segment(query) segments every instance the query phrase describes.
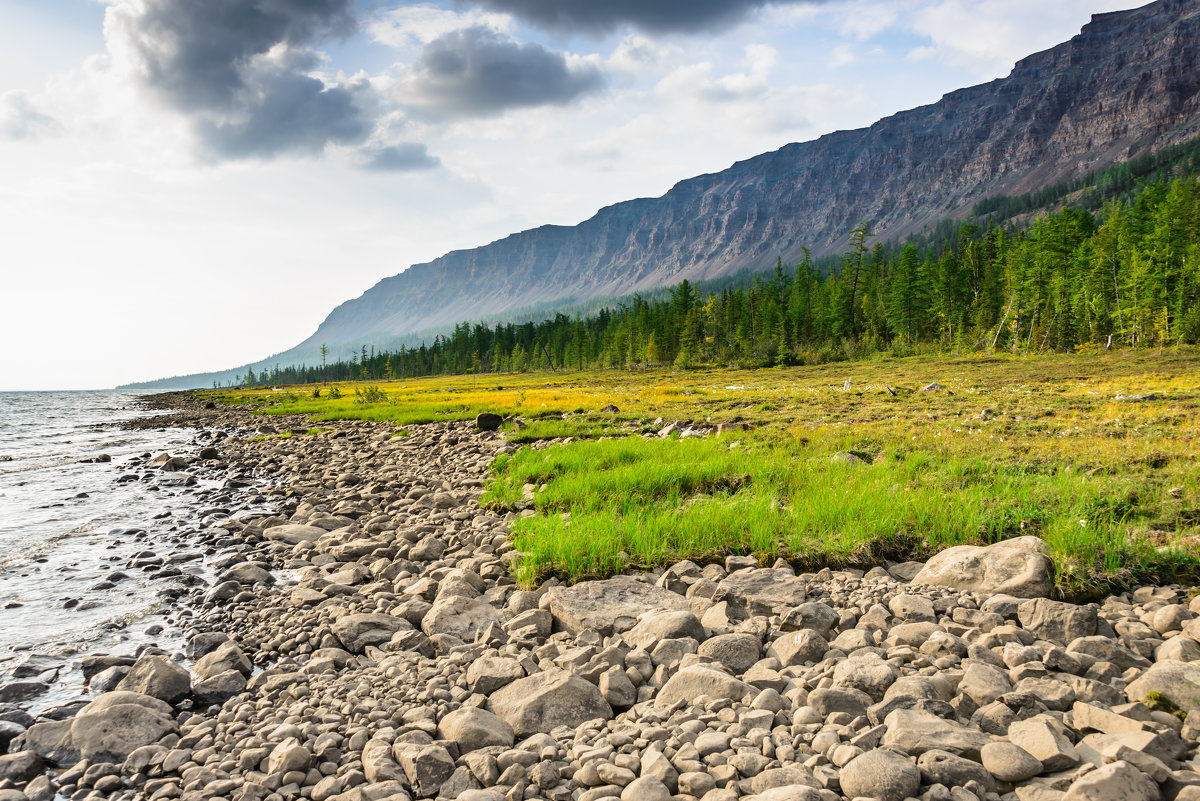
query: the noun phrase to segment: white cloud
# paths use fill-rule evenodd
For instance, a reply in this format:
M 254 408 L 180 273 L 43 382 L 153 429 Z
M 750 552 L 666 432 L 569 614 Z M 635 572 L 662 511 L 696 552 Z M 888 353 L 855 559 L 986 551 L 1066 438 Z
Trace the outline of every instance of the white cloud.
M 458 11 L 441 8 L 432 4 L 417 4 L 379 11 L 365 24 L 369 35 L 376 41 L 393 47 L 402 48 L 429 43 L 440 37 L 460 29 L 482 26 L 506 33 L 511 32 L 513 25 L 512 18 L 508 14 L 478 10 Z

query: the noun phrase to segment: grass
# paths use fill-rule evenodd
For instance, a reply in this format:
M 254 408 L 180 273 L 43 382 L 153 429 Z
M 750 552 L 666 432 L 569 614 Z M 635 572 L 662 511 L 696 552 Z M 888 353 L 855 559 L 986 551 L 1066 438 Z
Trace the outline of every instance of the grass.
M 521 449 L 498 460 L 484 501 L 498 509 L 530 509 L 514 526 L 519 578 L 526 586 L 551 575 L 571 580 L 686 559 L 716 560 L 728 553 L 754 553 L 767 563 L 781 556 L 802 567 L 876 565 L 889 559 L 926 558 L 939 548 L 1033 533 L 1044 538 L 1056 563 L 1061 594 L 1081 598 L 1143 581 L 1200 580 L 1200 422 L 1200 351 L 1179 349 L 1028 357 L 910 358 L 803 368 L 503 375 L 483 381 L 447 378 L 371 383 L 373 402 L 364 404 L 354 385 L 341 385 L 341 398 L 313 398 L 311 390 L 225 392 L 229 401 L 258 403 L 265 414 L 306 414 L 316 421 L 344 418 L 386 421 L 399 425 L 470 419 L 483 410 L 522 418 L 528 427 L 506 431 L 513 443 L 555 440 L 554 448 Z M 673 420 L 699 427 L 745 421 L 752 430 L 703 439 L 645 437 Z M 838 453 L 855 453 L 857 465 L 834 460 Z M 921 392 L 933 380 L 947 389 Z

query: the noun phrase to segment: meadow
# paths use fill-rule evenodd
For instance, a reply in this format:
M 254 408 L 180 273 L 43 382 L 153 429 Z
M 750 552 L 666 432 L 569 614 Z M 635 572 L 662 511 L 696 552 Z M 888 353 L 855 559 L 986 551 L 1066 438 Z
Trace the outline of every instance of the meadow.
M 741 370 L 538 372 L 264 389 L 219 391 L 224 402 L 255 404 L 263 415 L 308 414 L 313 426 L 334 419 L 364 419 L 403 425 L 469 419 L 487 410 L 521 422 L 505 424 L 505 437 L 522 447 L 497 459 L 483 502 L 493 509 L 518 512 L 511 535 L 521 554 L 516 577 L 527 586 L 553 575 L 568 581 L 688 559 L 719 560 L 729 553 L 752 553 L 767 565 L 781 557 L 806 570 L 926 558 L 941 548 L 1032 533 L 1044 539 L 1055 561 L 1060 594 L 1077 600 L 1142 582 L 1200 581 L 1200 415 L 1200 351 L 1193 347 L 1027 356 L 916 357 L 802 367 Z M 658 436 L 670 422 L 683 429 L 742 423 L 746 429 L 702 437 Z

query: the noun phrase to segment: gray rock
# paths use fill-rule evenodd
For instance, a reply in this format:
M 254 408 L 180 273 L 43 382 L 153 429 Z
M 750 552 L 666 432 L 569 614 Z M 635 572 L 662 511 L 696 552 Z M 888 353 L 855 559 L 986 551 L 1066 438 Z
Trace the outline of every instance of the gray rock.
M 1023 602 L 1018 609 L 1018 619 L 1023 627 L 1041 639 L 1063 644 L 1069 643 L 1077 638 L 1095 635 L 1098 617 L 1096 608 L 1056 601 L 1045 598 L 1036 598 Z
M 643 614 L 636 625 L 621 637 L 636 647 L 652 648 L 655 643 L 667 639 L 693 638 L 698 642 L 705 640 L 706 633 L 699 619 L 688 610 L 659 610 Z
M 1148 659 L 1118 644 L 1111 638 L 1101 635 L 1076 638 L 1069 644 L 1067 650 L 1069 654 L 1083 654 L 1091 657 L 1096 661 L 1103 661 L 1111 663 L 1121 670 L 1125 670 L 1131 667 L 1148 668 L 1151 664 Z
M 432 638 L 436 635 L 449 635 L 467 643 L 473 642 L 478 635 L 493 625 L 499 626 L 501 622 L 498 610 L 482 598 L 470 598 L 459 596 L 445 598 L 437 598 L 422 622 L 422 629 L 426 635 Z
M 455 770 L 454 760 L 443 746 L 434 744 L 422 745 L 407 743 L 396 743 L 394 750 L 395 761 L 400 765 L 417 797 L 430 798 L 437 795 L 443 783 L 448 780 Z
M 624 621 L 620 630 L 631 628 L 638 617 L 645 612 L 663 610 L 679 610 L 690 611 L 688 600 L 680 595 L 627 576 L 617 576 L 603 581 L 585 581 L 570 587 L 553 587 L 549 592 L 549 610 L 558 624 L 568 631 L 575 634 L 591 629 L 606 635 L 612 634 L 617 621 Z
M 313 526 L 294 524 L 284 524 L 268 528 L 263 533 L 264 540 L 277 541 L 294 545 L 304 542 L 313 542 L 328 533 L 325 529 Z
M 117 690 L 143 694 L 159 699 L 169 704 L 175 704 L 187 698 L 191 692 L 191 679 L 187 671 L 166 657 L 154 655 L 144 655 L 137 660 L 129 672 L 117 685 Z
M 759 690 L 749 684 L 707 665 L 697 664 L 682 669 L 668 680 L 658 693 L 654 703 L 660 707 L 670 706 L 680 700 L 693 701 L 701 695 L 705 695 L 711 698 L 725 698 L 737 701 L 754 697 Z
M 734 572 L 720 582 L 713 597 L 714 602 L 725 601 L 733 608 L 747 615 L 767 615 L 776 614 L 801 604 L 806 597 L 807 583 L 789 570 L 763 569 L 749 569 Z
M 990 791 L 994 791 L 995 785 L 991 774 L 980 763 L 937 749 L 924 752 L 917 761 L 917 766 L 920 770 L 924 781 L 928 784 L 940 783 L 948 787 L 960 787 L 971 781 L 976 781 Z
M 931 750 L 941 750 L 970 759 L 978 759 L 980 750 L 986 744 L 993 741 L 993 737 L 977 729 L 938 717 L 926 711 L 915 709 L 896 709 L 888 714 L 884 722 L 886 730 L 881 742 L 883 746 L 916 756 Z
M 369 645 L 380 646 L 390 641 L 396 632 L 412 629 L 412 624 L 403 618 L 379 613 L 344 614 L 336 620 L 331 627 L 332 632 L 349 652 L 359 654 Z
M 475 707 L 463 707 L 445 715 L 438 724 L 439 737 L 458 743 L 460 754 L 494 746 L 512 747 L 514 740 L 514 732 L 511 726 L 494 713 Z
M 0 756 L 0 781 L 9 781 L 22 786 L 43 772 L 44 766 L 42 757 L 37 753 L 31 750 L 27 750 Z
M 265 584 L 270 585 L 275 583 L 275 579 L 269 571 L 258 565 L 252 564 L 240 564 L 232 567 L 219 575 L 217 579 L 218 582 L 233 581 L 245 585 Z
M 989 546 L 956 546 L 936 554 L 913 579 L 913 585 L 931 585 L 986 594 L 1006 594 L 1021 598 L 1046 597 L 1053 587 L 1054 574 L 1053 563 L 1046 555 L 1043 540 L 1033 536 L 1025 536 L 1003 541 Z
M 268 758 L 268 775 L 282 776 L 292 771 L 306 772 L 312 764 L 312 753 L 294 737 L 289 737 L 280 742 L 271 752 Z
M 798 631 L 786 633 L 775 640 L 767 650 L 767 655 L 778 659 L 783 667 L 795 666 L 818 662 L 824 658 L 829 646 L 827 641 L 817 632 L 810 629 L 802 629 Z
M 1167 660 L 1156 663 L 1138 678 L 1126 687 L 1126 694 L 1130 700 L 1144 700 L 1152 693 L 1160 694 L 1189 714 L 1200 708 L 1200 663 Z
M 855 656 L 840 662 L 835 668 L 833 678 L 833 687 L 860 690 L 876 701 L 882 700 L 886 691 L 899 676 L 899 670 L 893 665 L 874 654 Z
M 1043 770 L 1042 762 L 1022 748 L 1009 742 L 995 742 L 985 745 L 981 750 L 982 765 L 998 780 L 1013 783 L 1021 782 L 1040 774 Z
M 219 705 L 245 691 L 247 684 L 247 678 L 238 670 L 231 669 L 222 673 L 199 680 L 192 684 L 192 694 L 200 705 Z
M 1118 761 L 1098 768 L 1075 780 L 1068 789 L 1062 801 L 1158 801 L 1161 796 L 1158 786 L 1140 771 L 1128 762 Z
M 733 674 L 741 674 L 761 659 L 762 644 L 758 637 L 748 633 L 731 633 L 719 635 L 701 643 L 697 650 L 698 655 L 717 661 Z
M 253 665 L 236 645 L 228 641 L 220 644 L 213 650 L 201 657 L 195 664 L 192 671 L 193 676 L 198 679 L 205 679 L 217 676 L 230 670 L 234 670 L 249 678 L 253 670 Z
M 637 703 L 637 689 L 633 684 L 624 670 L 617 665 L 601 674 L 598 683 L 598 687 L 605 700 L 615 709 L 625 709 Z
M 513 682 L 492 694 L 488 703 L 490 709 L 512 727 L 517 737 L 524 737 L 541 732 L 548 732 L 557 726 L 563 725 L 573 728 L 588 720 L 612 718 L 613 711 L 596 686 L 585 680 L 564 671 L 555 670 L 538 673 Z
M 865 715 L 873 700 L 870 696 L 860 690 L 844 688 L 819 688 L 809 694 L 807 702 L 823 719 L 836 712 L 842 712 L 854 717 Z
M 910 759 L 894 751 L 884 748 L 866 752 L 854 758 L 840 770 L 840 784 L 843 795 L 848 798 L 868 797 L 880 801 L 901 801 L 917 794 L 921 783 L 921 772 Z
M 672 801 L 672 793 L 662 781 L 654 777 L 642 776 L 626 785 L 620 795 L 621 801 Z
M 489 695 L 504 686 L 525 676 L 525 672 L 517 660 L 509 657 L 481 657 L 473 662 L 467 669 L 466 678 L 467 686 L 472 692 Z
M 1010 742 L 1026 751 L 1041 762 L 1045 771 L 1054 772 L 1068 769 L 1079 763 L 1080 757 L 1070 740 L 1060 728 L 1061 724 L 1046 715 L 1039 715 L 1032 718 L 1015 721 L 1009 726 L 1008 737 Z

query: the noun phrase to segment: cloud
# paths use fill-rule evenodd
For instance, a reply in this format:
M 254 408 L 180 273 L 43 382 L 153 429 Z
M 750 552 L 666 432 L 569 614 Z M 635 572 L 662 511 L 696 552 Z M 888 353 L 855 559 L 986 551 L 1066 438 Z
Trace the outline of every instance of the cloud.
M 442 115 L 456 117 L 482 117 L 499 115 L 510 109 L 551 105 L 564 105 L 582 96 L 602 90 L 606 82 L 598 67 L 531 42 L 521 43 L 487 27 L 475 26 L 440 36 L 425 46 L 404 83 L 403 91 L 408 101 Z
M 210 154 L 222 158 L 268 157 L 287 152 L 317 153 L 328 143 L 351 144 L 365 139 L 373 124 L 356 102 L 355 89 L 328 83 L 314 74 L 322 58 L 311 46 L 328 38 L 347 36 L 356 29 L 353 0 L 204 0 L 116 0 L 107 10 L 105 27 L 110 49 L 127 57 L 142 85 L 164 104 L 192 120 L 195 131 Z
M 653 34 L 676 33 L 692 33 L 709 30 L 737 22 L 768 5 L 777 4 L 821 2 L 819 0 L 705 0 L 474 0 L 478 6 L 509 13 L 546 30 L 594 35 L 604 34 L 625 26 L 631 26 Z
M 379 173 L 416 171 L 434 169 L 441 165 L 440 159 L 429 154 L 426 145 L 418 143 L 399 143 L 401 144 L 372 148 L 366 148 L 362 151 L 359 166 L 366 171 Z
M 23 91 L 12 91 L 0 95 L 0 138 L 15 140 L 31 139 L 43 134 L 56 132 L 60 127 L 59 122 L 52 117 L 41 112 Z
M 512 20 L 507 14 L 489 13 L 473 9 L 461 13 L 429 4 L 416 4 L 380 11 L 367 23 L 366 28 L 374 40 L 393 47 L 401 47 L 427 43 L 456 30 L 483 25 L 504 32 L 510 31 Z

